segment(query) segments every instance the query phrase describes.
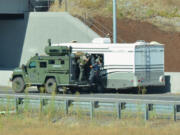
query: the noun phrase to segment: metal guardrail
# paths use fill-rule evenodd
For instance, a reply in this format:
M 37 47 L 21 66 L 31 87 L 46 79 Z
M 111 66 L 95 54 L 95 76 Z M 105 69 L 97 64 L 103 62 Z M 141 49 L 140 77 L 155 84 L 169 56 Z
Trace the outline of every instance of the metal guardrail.
M 173 106 L 173 118 L 175 122 L 177 119 L 177 107 L 179 107 L 180 103 L 180 101 L 176 101 L 156 100 L 136 99 L 130 99 L 114 98 L 112 97 L 108 98 L 100 96 L 94 97 L 92 95 L 88 96 L 76 95 L 59 95 L 57 96 L 53 96 L 53 100 L 57 101 L 61 101 L 64 102 L 65 110 L 65 114 L 67 115 L 69 111 L 69 102 L 89 102 L 89 104 L 90 118 L 93 119 L 94 117 L 94 111 L 96 107 L 99 102 L 104 103 L 115 103 L 117 112 L 116 112 L 118 119 L 121 119 L 122 115 L 123 106 L 126 104 L 143 104 L 145 105 L 144 112 L 144 118 L 145 120 L 149 120 L 149 112 L 153 110 L 153 105 L 157 105 L 155 104 L 162 105 L 169 105 Z M 45 104 L 44 104 L 46 100 L 52 100 L 52 96 L 50 95 L 34 95 L 16 94 L 0 94 L 0 98 L 14 98 L 16 102 L 15 106 L 16 110 L 17 113 L 18 111 L 19 105 L 19 101 L 23 99 L 38 100 L 40 100 L 40 109 L 41 111 L 44 105 L 45 107 Z

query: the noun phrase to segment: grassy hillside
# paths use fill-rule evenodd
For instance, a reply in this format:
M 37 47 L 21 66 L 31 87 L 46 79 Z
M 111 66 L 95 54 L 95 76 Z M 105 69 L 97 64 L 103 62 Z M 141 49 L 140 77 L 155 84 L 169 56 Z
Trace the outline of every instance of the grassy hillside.
M 180 31 L 180 1 L 178 0 L 117 0 L 117 17 L 120 18 L 128 18 L 128 19 L 144 21 L 151 23 L 166 31 Z M 112 17 L 112 1 L 110 0 L 68 0 L 68 12 L 75 16 L 79 16 L 83 18 L 96 17 L 94 16 L 108 17 Z M 55 0 L 55 3 L 51 5 L 50 11 L 60 12 L 65 10 L 65 4 L 63 0 L 63 2 L 59 4 L 59 0 Z
M 155 16 L 159 16 L 171 18 L 172 17 L 180 17 L 180 1 L 178 0 L 117 0 L 118 13 L 118 17 L 140 18 L 147 18 Z M 69 12 L 71 12 L 73 14 L 81 14 L 85 12 L 86 12 L 90 15 L 100 15 L 111 16 L 112 14 L 112 1 L 108 0 L 68 0 L 68 4 Z M 64 3 L 63 1 L 60 7 L 58 5 L 58 0 L 56 0 L 56 1 L 52 6 L 50 10 L 51 11 L 64 11 Z

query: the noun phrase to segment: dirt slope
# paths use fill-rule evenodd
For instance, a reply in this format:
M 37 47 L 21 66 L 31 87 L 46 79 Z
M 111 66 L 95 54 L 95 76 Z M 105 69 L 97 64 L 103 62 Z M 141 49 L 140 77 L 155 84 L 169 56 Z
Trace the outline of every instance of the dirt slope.
M 126 19 L 118 19 L 117 25 L 118 33 L 118 42 L 122 42 L 122 40 L 126 42 L 134 42 L 138 40 L 153 41 L 157 41 L 163 44 L 165 44 L 165 71 L 168 72 L 180 72 L 180 33 L 174 32 L 169 32 L 163 31 L 159 29 L 155 26 L 149 23 L 145 22 L 137 21 Z M 97 21 L 101 23 L 106 27 L 112 31 L 112 18 L 98 17 L 100 16 L 93 18 Z M 104 34 L 100 32 L 92 25 L 92 29 L 102 36 L 104 36 Z

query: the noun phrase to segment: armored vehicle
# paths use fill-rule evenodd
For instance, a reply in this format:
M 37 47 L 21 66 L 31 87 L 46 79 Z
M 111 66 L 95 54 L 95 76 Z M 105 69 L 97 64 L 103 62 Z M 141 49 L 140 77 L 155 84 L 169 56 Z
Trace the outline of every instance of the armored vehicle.
M 78 81 L 78 76 L 79 74 L 77 62 L 77 56 L 76 56 L 71 53 L 71 47 L 64 46 L 58 47 L 47 46 L 45 49 L 47 56 L 40 56 L 37 54 L 31 58 L 30 59 L 25 66 L 23 64 L 21 68 L 16 68 L 14 71 L 11 79 L 12 83 L 12 87 L 15 92 L 19 93 L 24 92 L 25 88 L 31 86 L 37 86 L 38 90 L 44 89 L 46 93 L 51 93 L 56 92 L 59 90 L 64 90 L 64 88 L 68 88 L 68 89 L 76 87 L 90 87 L 89 83 L 86 81 L 84 81 L 80 83 Z

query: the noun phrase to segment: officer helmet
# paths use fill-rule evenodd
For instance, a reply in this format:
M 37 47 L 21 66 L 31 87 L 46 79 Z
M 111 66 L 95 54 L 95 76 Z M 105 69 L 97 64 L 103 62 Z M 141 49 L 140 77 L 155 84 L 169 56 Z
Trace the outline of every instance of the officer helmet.
M 88 59 L 90 56 L 87 52 L 85 55 Z

